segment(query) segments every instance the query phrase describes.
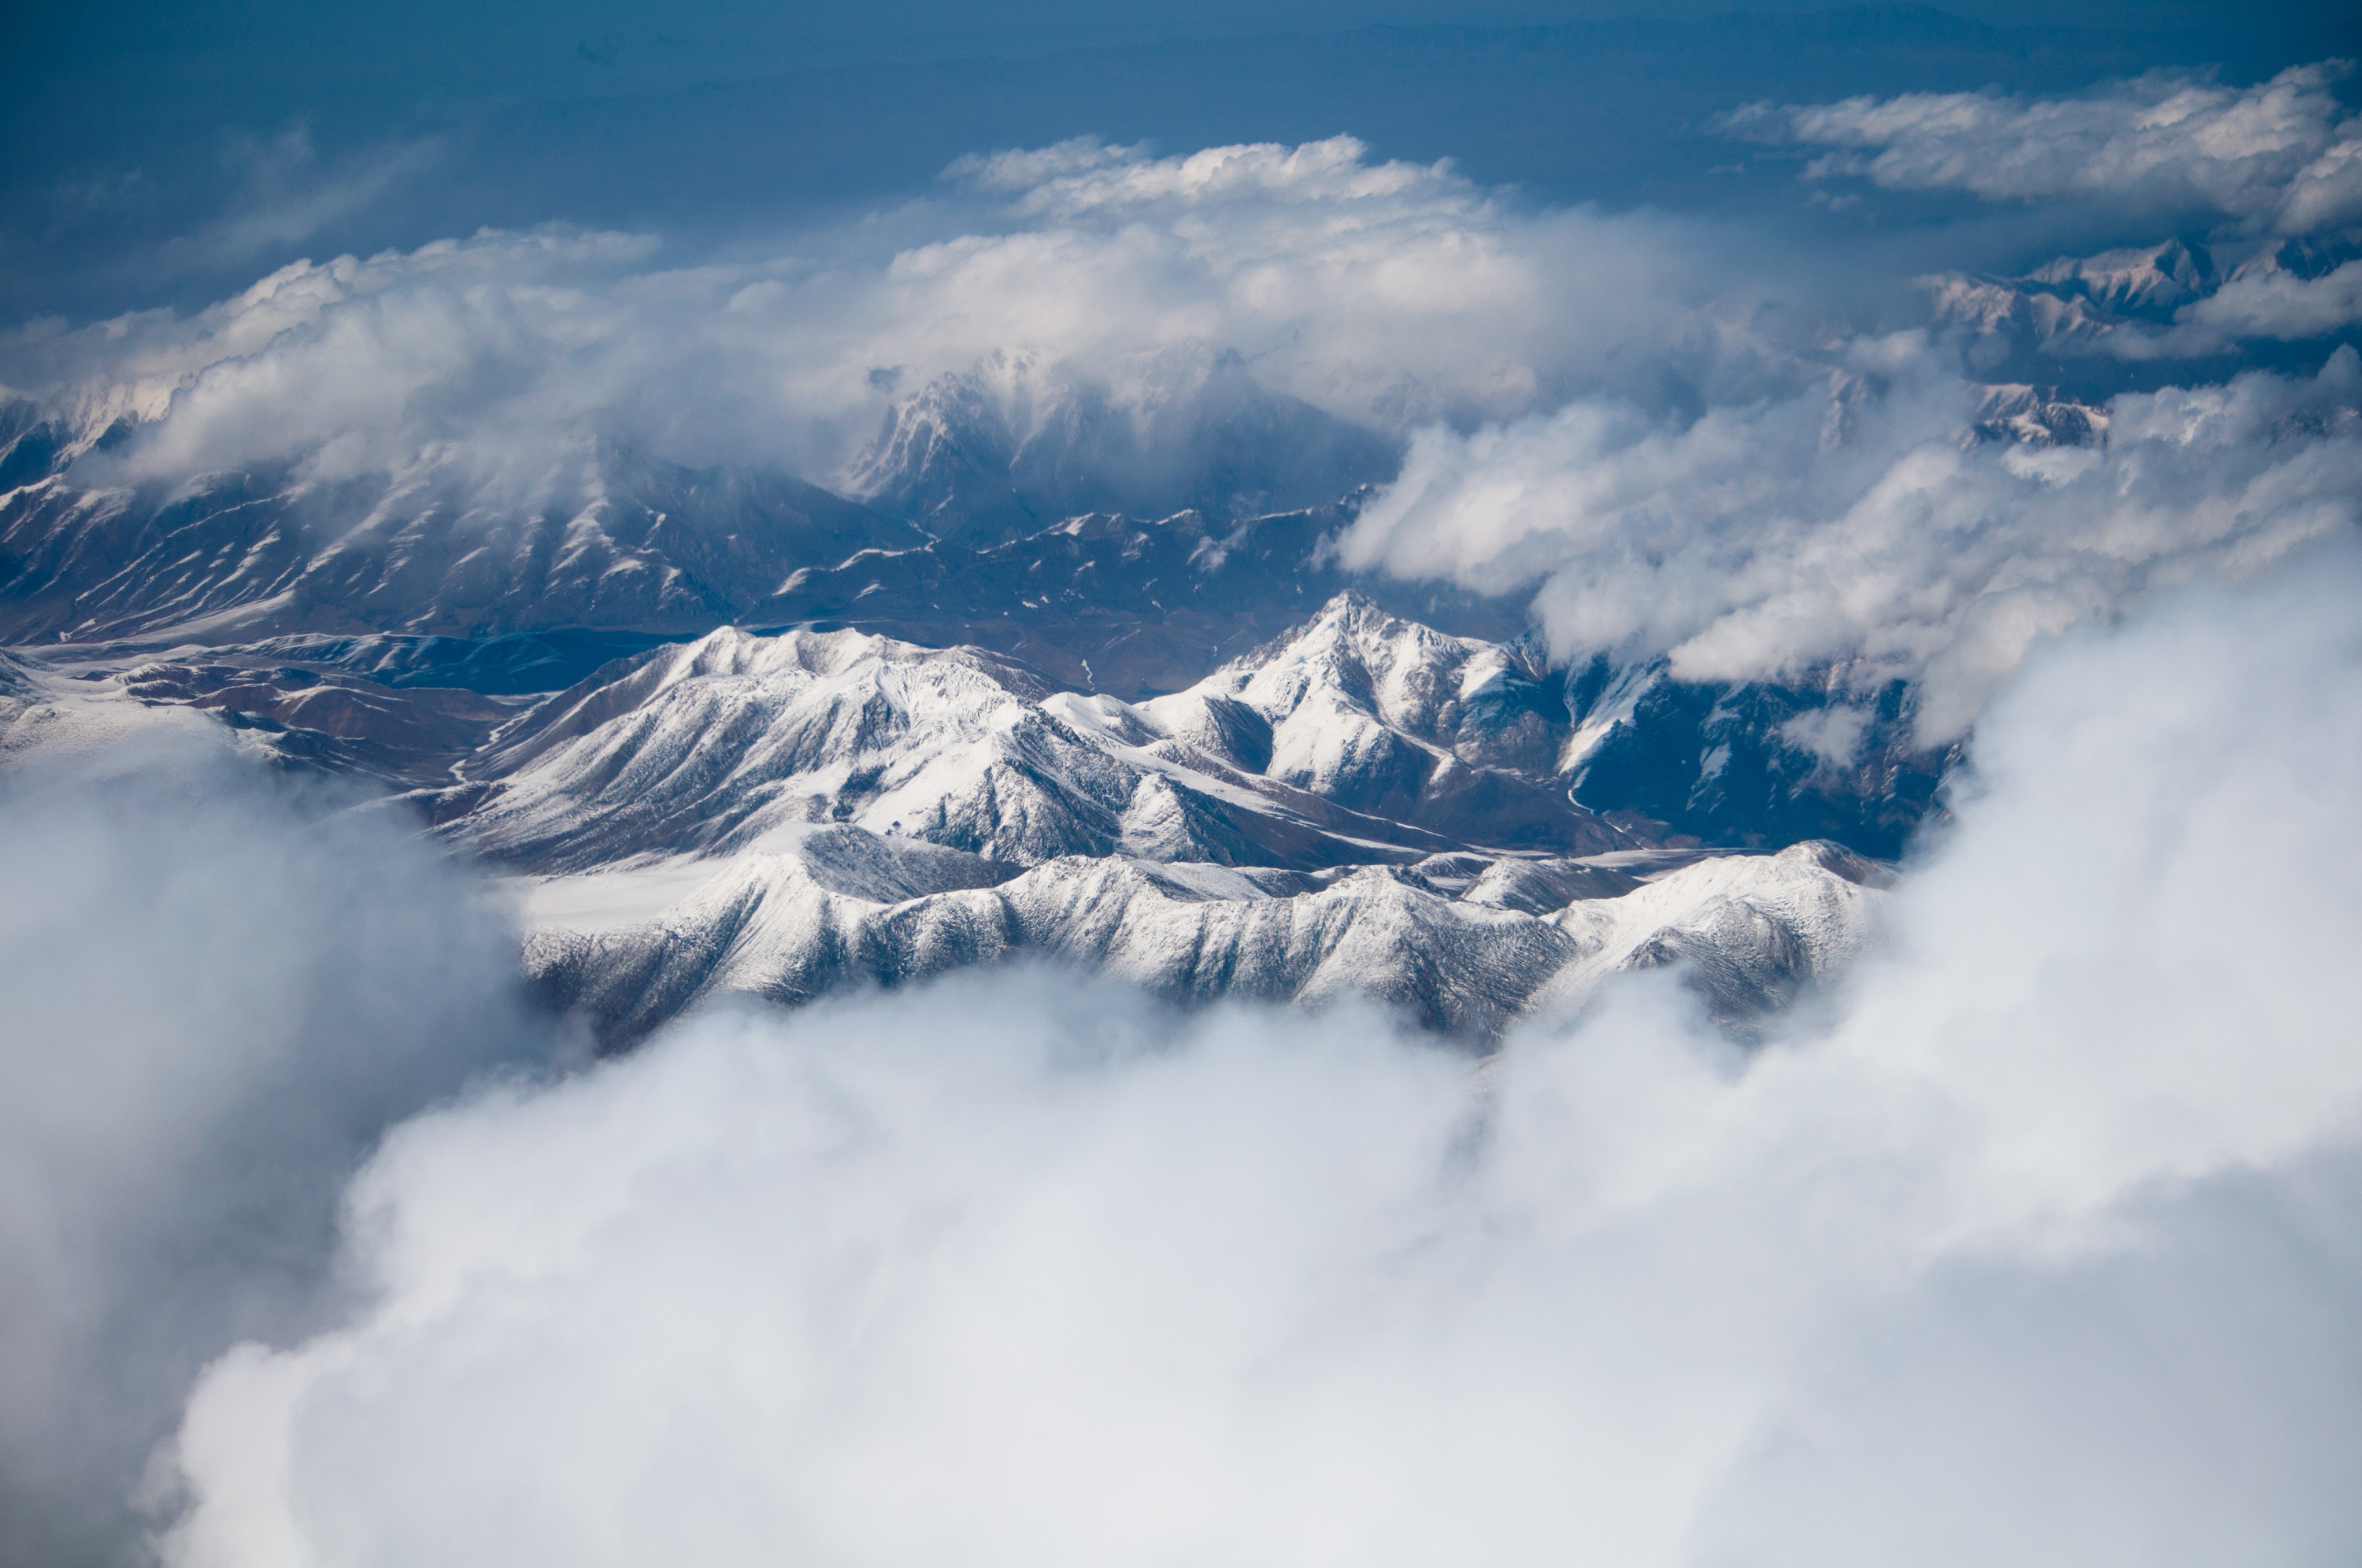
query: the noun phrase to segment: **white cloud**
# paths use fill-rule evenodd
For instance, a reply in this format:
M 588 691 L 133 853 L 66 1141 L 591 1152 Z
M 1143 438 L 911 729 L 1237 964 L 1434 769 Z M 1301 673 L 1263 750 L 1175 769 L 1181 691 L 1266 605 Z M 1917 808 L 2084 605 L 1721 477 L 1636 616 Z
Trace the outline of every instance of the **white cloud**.
M 283 1349 L 241 1348 L 196 1389 L 177 1452 L 195 1501 L 167 1552 L 186 1568 L 405 1562 L 1014 1563 L 1488 1562 L 2171 1564 L 2337 1560 L 2361 1540 L 2362 1368 L 2352 1350 L 2362 1130 L 2353 798 L 2362 788 L 2362 565 L 2326 554 L 2266 591 L 2188 596 L 2131 628 L 2051 649 L 1993 711 L 1952 839 L 1897 895 L 1894 940 L 1827 1024 L 1742 1062 L 1681 1012 L 1676 988 L 1643 982 L 1590 1020 L 1526 1032 L 1485 1076 L 1351 1012 L 1312 1021 L 1235 1009 L 1179 1021 L 1116 993 L 1014 975 L 772 1016 L 712 1018 L 554 1088 L 497 1094 L 403 1126 L 354 1187 L 348 1247 L 370 1298 L 348 1326 Z
M 824 478 L 876 430 L 891 393 L 989 359 L 1037 363 L 1109 384 L 1119 404 L 1147 403 L 1235 354 L 1262 385 L 1386 431 L 1428 418 L 1502 416 L 1628 376 L 1650 392 L 1670 352 L 1694 381 L 1752 386 L 1780 373 L 1780 354 L 1746 323 L 1771 284 L 1716 261 L 1696 226 L 1661 217 L 1516 210 L 1443 168 L 1370 161 L 1360 143 L 1341 138 L 1298 147 L 1232 146 L 1167 160 L 1081 142 L 963 163 L 946 195 L 754 261 L 686 267 L 655 265 L 655 241 L 616 235 L 486 233 L 407 253 L 294 265 L 186 321 L 159 312 L 14 341 L 9 379 L 54 402 L 75 404 L 92 433 L 123 412 L 151 422 L 118 471 L 165 476 L 300 457 L 330 475 L 397 467 L 425 450 L 475 449 L 490 462 L 538 459 L 556 440 L 598 432 L 630 435 L 686 460 L 771 460 Z
M 2314 279 L 2279 269 L 2258 269 L 2233 277 L 2216 292 L 2177 311 L 2171 328 L 2158 333 L 2116 332 L 2103 340 L 2109 351 L 2126 359 L 2169 359 L 2222 352 L 2244 341 L 2268 339 L 2289 341 L 2330 336 L 2362 322 L 2362 261 L 2351 261 Z
M 1133 413 L 1188 395 L 1220 364 L 1241 363 L 1259 385 L 1411 441 L 1408 468 L 1343 542 L 1347 561 L 1500 591 L 1541 586 L 1540 613 L 1560 651 L 1672 652 L 1684 674 L 1720 679 L 1853 660 L 1853 679 L 1928 677 L 1927 734 L 1953 734 L 2031 642 L 2194 572 L 2242 569 L 2353 518 L 2354 447 L 2331 404 L 2356 403 L 2342 359 L 2314 386 L 2267 379 L 2120 400 L 2107 446 L 2094 453 L 1957 449 L 1977 389 L 1920 336 L 1849 336 L 1823 307 L 1843 282 L 1805 279 L 1766 245 L 1656 215 L 1526 211 L 1438 166 L 1380 162 L 1345 138 L 1297 147 L 1231 146 L 1168 159 L 1082 142 L 963 161 L 944 194 L 763 260 L 670 267 L 652 238 L 570 233 L 484 234 L 406 253 L 292 266 L 190 320 L 147 315 L 15 342 L 14 359 L 93 435 L 127 411 L 147 420 L 137 440 L 83 459 L 84 480 L 159 479 L 289 459 L 301 478 L 432 474 L 437 498 L 500 483 L 487 508 L 565 492 L 596 435 L 620 435 L 687 461 L 767 461 L 848 487 L 891 398 L 955 371 L 1013 407 L 1088 383 Z M 2334 129 L 2318 70 L 2246 92 L 2156 79 L 2049 107 L 1978 99 L 1793 112 L 1817 137 L 1849 115 L 1900 145 L 1942 131 L 2099 145 L 2120 119 L 2213 149 L 2208 180 L 2295 179 Z M 2130 356 L 2212 353 L 2238 339 L 2310 335 L 2353 315 L 2353 267 L 2309 281 L 2251 268 L 2164 331 L 2109 331 L 2100 346 Z M 2185 166 L 2143 141 L 2156 180 Z
M 334 1316 L 329 1267 L 339 1190 L 388 1124 L 458 1092 L 476 1075 L 546 1054 L 524 1015 L 513 968 L 514 939 L 461 876 L 396 823 L 344 813 L 243 774 L 204 745 L 156 734 L 36 773 L 17 758 L 0 791 L 0 1564 L 129 1561 L 143 1531 L 127 1506 L 149 1450 L 169 1432 L 189 1379 L 239 1338 L 298 1334 Z
M 440 241 L 407 254 L 291 264 L 186 321 L 162 310 L 116 318 L 69 334 L 21 333 L 15 346 L 22 390 L 44 399 L 92 439 L 120 417 L 142 422 L 142 439 L 117 467 L 138 476 L 216 470 L 323 452 L 316 464 L 329 473 L 400 464 L 431 445 L 465 438 L 491 446 L 521 431 L 536 439 L 575 426 L 618 394 L 615 376 L 599 359 L 628 316 L 595 293 L 656 248 L 652 238 L 552 231 Z
M 1815 105 L 1755 105 L 1722 118 L 1719 129 L 1749 139 L 1838 149 L 1807 166 L 1806 178 L 1860 177 L 1889 190 L 1961 190 L 1989 200 L 2078 199 L 2135 208 L 2204 208 L 2294 234 L 2312 232 L 2362 219 L 2362 120 L 2352 117 L 2331 88 L 2348 67 L 2333 61 L 2289 69 L 2265 83 L 2240 89 L 2171 72 L 2152 73 L 2069 98 L 2028 99 L 1991 92 L 1853 99 Z
M 1922 737 L 1943 741 L 1967 726 L 1997 680 L 2039 639 L 2118 613 L 2156 587 L 2211 574 L 2249 572 L 2308 540 L 2354 527 L 2362 501 L 2362 447 L 2352 439 L 2352 410 L 2362 402 L 2362 362 L 2342 348 L 2314 379 L 2248 373 L 2225 385 L 2120 396 L 2108 404 L 2104 446 L 2048 447 L 1964 443 L 1974 390 L 1899 338 L 1881 393 L 1857 377 L 1810 395 L 1713 410 L 1686 426 L 1649 419 L 1628 405 L 1596 400 L 1463 436 L 1435 427 L 1416 435 L 1400 478 L 1373 500 L 1341 544 L 1347 561 L 1498 592 L 1539 583 L 1536 609 L 1556 652 L 1670 653 L 1677 674 L 1702 680 L 1779 677 L 1832 665 L 1859 688 L 1898 677 L 1922 680 Z

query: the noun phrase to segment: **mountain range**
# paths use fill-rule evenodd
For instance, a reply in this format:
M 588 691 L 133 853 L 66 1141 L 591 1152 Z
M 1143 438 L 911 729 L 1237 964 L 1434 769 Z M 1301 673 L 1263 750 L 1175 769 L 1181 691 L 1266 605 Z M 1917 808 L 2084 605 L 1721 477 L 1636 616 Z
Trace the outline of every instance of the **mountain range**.
M 1482 1042 L 1528 1009 L 1575 1002 L 1609 972 L 1677 964 L 1715 1017 L 1744 1035 L 1861 944 L 1891 860 L 1931 814 L 1953 752 L 1915 746 L 1908 686 L 1683 682 L 1659 660 L 1549 658 L 1518 603 L 1347 572 L 1332 547 L 1392 457 L 1385 446 L 1219 368 L 1152 418 L 1028 368 L 999 364 L 905 398 L 837 494 L 780 472 L 689 469 L 600 439 L 553 451 L 526 480 L 432 452 L 400 472 L 326 480 L 297 463 L 181 480 L 91 480 L 138 430 L 74 428 L 11 406 L 0 505 L 0 755 L 24 756 L 176 713 L 207 715 L 274 765 L 355 779 L 508 879 L 525 920 L 527 968 L 544 993 L 619 1047 L 697 1002 L 737 993 L 787 1000 L 1027 955 L 1121 975 L 1184 1002 L 1239 994 L 1313 1002 L 1348 991 L 1377 998 L 1440 1031 Z

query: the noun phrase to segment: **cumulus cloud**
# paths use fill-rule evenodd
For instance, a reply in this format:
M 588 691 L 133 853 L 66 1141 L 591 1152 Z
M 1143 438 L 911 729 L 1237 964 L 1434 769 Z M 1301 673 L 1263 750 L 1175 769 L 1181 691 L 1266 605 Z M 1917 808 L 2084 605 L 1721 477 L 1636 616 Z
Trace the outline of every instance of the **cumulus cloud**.
M 1462 434 L 1433 426 L 1415 436 L 1399 479 L 1374 497 L 1341 544 L 1346 561 L 1499 592 L 1538 583 L 1536 612 L 1559 656 L 1604 648 L 1636 657 L 1669 654 L 1677 675 L 1704 680 L 1781 677 L 1835 667 L 1841 679 L 1864 689 L 1898 677 L 1924 682 L 1918 722 L 1925 740 L 1948 740 L 1970 722 L 1995 684 L 2038 639 L 2121 611 L 2154 588 L 2209 574 L 2249 572 L 2311 539 L 2353 529 L 2362 502 L 2362 445 L 2352 439 L 2362 365 L 2346 347 L 2312 378 L 2248 373 L 2225 384 L 2120 396 L 2107 405 L 2103 445 L 2036 447 L 1968 439 L 1977 392 L 1909 337 L 1860 348 L 1860 367 L 1811 394 L 1710 411 L 1687 425 L 1652 418 L 1616 401 L 1581 400 L 1553 414 Z
M 1805 167 L 1808 179 L 1856 177 L 1892 190 L 1959 190 L 1994 201 L 2070 197 L 2135 208 L 2213 211 L 2290 235 L 2312 232 L 2362 219 L 2362 120 L 2352 116 L 2332 88 L 2350 69 L 2344 61 L 2290 68 L 2250 88 L 2235 88 L 2175 72 L 2155 72 L 2066 99 L 2031 99 L 1996 93 L 1915 94 L 1806 105 L 1753 105 L 1717 122 L 1726 134 L 1765 142 L 1835 149 Z
M 1590 1018 L 1532 1028 L 1482 1073 L 1352 1012 L 1309 1021 L 1235 1009 L 1180 1021 L 1119 994 L 1011 975 L 777 1016 L 714 1017 L 554 1088 L 502 1091 L 405 1124 L 353 1187 L 346 1246 L 368 1300 L 347 1324 L 285 1348 L 239 1347 L 198 1385 L 175 1450 L 193 1503 L 165 1545 L 188 1568 L 395 1562 L 1018 1562 L 1595 1561 L 1621 1563 L 2290 1563 L 2343 1558 L 2362 1540 L 2362 1367 L 2349 1327 L 2362 1303 L 2362 1069 L 2353 800 L 2362 786 L 2362 567 L 2348 550 L 2245 592 L 2213 589 L 2047 650 L 1992 711 L 1950 840 L 1897 895 L 1893 940 L 1826 1022 L 1742 1059 L 1683 1010 L 1678 988 L 1642 978 Z
M 1504 416 L 1631 373 L 1651 392 L 1669 353 L 1694 383 L 1752 385 L 1780 372 L 1777 353 L 1751 324 L 1769 282 L 1716 262 L 1694 226 L 1661 217 L 1516 209 L 1442 167 L 1373 161 L 1360 143 L 1345 138 L 1297 147 L 1237 146 L 1169 159 L 1085 142 L 963 162 L 937 197 L 754 261 L 668 266 L 653 239 L 617 235 L 487 233 L 405 253 L 294 264 L 193 318 L 151 312 L 73 331 L 19 331 L 8 352 L 8 379 L 97 430 L 125 414 L 147 423 L 111 471 L 161 476 L 303 457 L 324 474 L 392 467 L 431 448 L 545 454 L 555 437 L 625 434 L 687 460 L 772 460 L 823 478 L 875 432 L 893 395 L 999 356 L 1095 380 L 1123 405 L 1148 405 L 1218 361 L 1242 364 L 1262 386 L 1385 432 L 1434 417 Z
M 144 1528 L 130 1507 L 143 1465 L 198 1368 L 237 1340 L 302 1333 L 336 1315 L 330 1267 L 338 1192 L 386 1125 L 455 1093 L 478 1074 L 546 1053 L 517 994 L 513 937 L 460 876 L 403 830 L 259 781 L 208 747 L 150 734 L 145 746 L 80 757 L 65 771 L 14 769 L 0 792 L 0 981 L 7 1010 L 0 1039 L 0 1563 L 24 1568 L 135 1562 Z

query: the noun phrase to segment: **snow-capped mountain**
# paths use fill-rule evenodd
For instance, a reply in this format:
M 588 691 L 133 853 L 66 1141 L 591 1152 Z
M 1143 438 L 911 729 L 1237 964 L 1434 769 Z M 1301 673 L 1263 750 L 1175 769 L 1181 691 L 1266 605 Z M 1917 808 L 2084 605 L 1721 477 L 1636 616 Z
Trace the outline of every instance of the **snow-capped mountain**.
M 1530 751 L 1518 765 L 1529 777 L 1573 783 L 1584 805 L 1602 812 L 1630 812 L 1711 841 L 1770 846 L 1825 835 L 1872 855 L 1893 856 L 1928 809 L 1950 754 L 1921 748 L 1911 736 L 1911 692 L 1897 686 L 1861 699 L 1835 680 L 1732 684 L 1674 681 L 1661 661 L 1620 665 L 1600 657 L 1555 671 L 1523 644 L 1523 607 L 1441 589 L 1350 577 L 1337 569 L 1322 545 L 1352 517 L 1351 503 L 1218 525 L 1195 511 L 1152 522 L 1103 513 L 1080 516 L 1021 539 L 982 548 L 940 540 L 906 551 L 873 551 L 795 575 L 762 610 L 769 624 L 850 625 L 926 645 L 980 644 L 1018 658 L 1065 685 L 1131 699 L 1176 690 L 1272 637 L 1285 638 L 1337 593 L 1351 592 L 1396 618 L 1497 644 L 1507 671 L 1499 694 L 1517 691 L 1528 740 L 1547 731 L 1558 760 Z M 2025 417 L 2048 417 L 2069 440 L 2078 405 L 2052 399 Z
M 2177 238 L 2155 246 L 2111 250 L 2086 257 L 2059 257 L 2016 277 L 1981 277 L 1949 272 L 1928 281 L 1937 320 L 1969 326 L 1986 345 L 1986 357 L 2003 351 L 2051 355 L 2092 351 L 2110 334 L 2135 323 L 2161 324 L 2170 319 L 2175 311 L 2216 291 L 2224 280 L 2206 248 Z
M 928 649 L 847 631 L 756 636 L 729 629 L 631 661 L 519 718 L 461 768 L 470 781 L 437 798 L 445 834 L 491 856 L 539 871 L 530 966 L 547 991 L 623 1042 L 716 993 L 794 999 L 1028 954 L 1109 972 L 1186 1001 L 1234 994 L 1315 1002 L 1350 990 L 1405 1008 L 1436 1029 L 1487 1037 L 1532 1003 L 1574 1006 L 1610 972 L 1684 961 L 1718 1016 L 1738 1028 L 1835 966 L 1862 941 L 1877 869 L 1832 844 L 1737 859 L 1672 851 L 1573 803 L 1562 773 L 1570 723 L 1560 687 L 1500 645 L 1445 635 L 1343 593 L 1297 630 L 1180 691 L 1142 702 L 1054 690 L 1024 667 L 974 648 Z
M 403 786 L 447 839 L 526 878 L 531 970 L 547 994 L 623 1044 L 698 1000 L 726 993 L 790 999 L 1028 955 L 1113 973 L 1187 1002 L 1233 993 L 1314 1003 L 1352 990 L 1401 1007 L 1433 1027 L 1482 1040 L 1530 1006 L 1576 1006 L 1608 973 L 1679 963 L 1719 1019 L 1741 1031 L 1860 945 L 1881 871 L 1834 844 L 1738 856 L 1666 844 L 1664 824 L 1579 804 L 1587 778 L 1627 751 L 1667 683 L 1646 672 L 1595 691 L 1534 665 L 1521 646 L 1442 634 L 1344 591 L 1293 630 L 1177 691 L 1140 701 L 1064 689 L 1017 660 L 975 646 L 931 648 L 848 629 L 756 635 L 728 627 L 621 659 L 564 692 L 535 699 L 381 681 L 269 659 L 267 644 L 213 657 L 75 664 L 12 657 L 1 669 L 0 755 L 120 731 L 140 718 L 214 713 L 262 756 Z
M 1307 868 L 1417 856 L 1475 845 L 1591 854 L 1643 843 L 1572 802 L 1553 781 L 1557 694 L 1496 644 L 1445 636 L 1345 593 L 1298 631 L 1179 692 L 1134 705 L 1109 696 L 1057 691 L 1025 667 L 974 648 L 929 649 L 848 631 L 759 637 L 729 629 L 644 656 L 535 709 L 459 767 L 464 783 L 441 803 L 448 833 L 495 856 L 534 867 L 577 869 L 636 855 L 725 852 L 787 823 L 842 822 L 1027 866 L 1061 856 L 1131 853 L 1163 860 Z
M 2001 441 L 2036 447 L 2092 447 L 2104 442 L 2109 418 L 2103 408 L 2058 394 L 2056 388 L 2020 383 L 2003 383 L 1987 387 L 1971 430 L 1976 440 Z
M 2019 281 L 2021 287 L 2064 300 L 2079 300 L 2105 315 L 2165 319 L 2181 306 L 2212 292 L 2221 283 L 2212 254 L 2202 246 L 2175 237 L 2155 246 L 2114 249 L 2082 258 L 2058 258 L 2032 271 Z
M 955 968 L 1029 955 L 1093 969 L 1187 1003 L 1233 996 L 1314 1004 L 1350 994 L 1388 1002 L 1433 1028 L 1481 1041 L 1529 1010 L 1576 1008 L 1613 974 L 1680 964 L 1715 1017 L 1742 1035 L 1795 993 L 1831 976 L 1869 937 L 1884 872 L 1832 845 L 1806 844 L 1764 857 L 1609 856 L 1601 861 L 1451 855 L 1316 873 L 1164 862 L 1128 856 L 1060 857 L 1019 872 L 985 858 L 840 826 L 778 830 L 699 876 L 678 866 L 546 882 L 534 890 L 527 967 L 550 996 L 590 1017 L 611 1044 L 635 1039 L 688 1007 L 723 994 L 797 1002 L 852 986 L 903 983 Z M 1667 859 L 1678 867 L 1645 882 L 1615 863 L 1657 871 Z
M 2111 360 L 2151 359 L 2149 348 L 2178 320 L 2230 288 L 2235 293 L 2280 279 L 2306 282 L 2321 279 L 2362 255 L 2362 248 L 2346 236 L 2315 235 L 2287 238 L 2252 249 L 2227 266 L 2202 242 L 2180 238 L 2079 257 L 2059 257 L 2014 277 L 1946 272 L 1925 280 L 1937 322 L 1969 330 L 1972 360 L 1992 370 L 2076 374 L 2103 388 L 2123 373 Z M 2253 359 L 2264 346 L 2249 343 L 2241 353 Z M 2193 351 L 2222 352 L 2226 344 Z M 2317 330 L 2334 330 L 2325 320 Z

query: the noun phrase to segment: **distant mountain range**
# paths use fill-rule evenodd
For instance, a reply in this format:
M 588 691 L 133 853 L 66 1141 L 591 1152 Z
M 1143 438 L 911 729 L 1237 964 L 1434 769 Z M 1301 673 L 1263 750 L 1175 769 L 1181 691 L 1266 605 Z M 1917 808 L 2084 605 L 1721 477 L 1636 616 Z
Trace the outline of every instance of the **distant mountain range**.
M 1344 572 L 1331 547 L 1391 451 L 1219 368 L 1149 415 L 1005 365 L 906 398 L 841 495 L 780 473 L 689 469 L 602 441 L 556 451 L 527 481 L 433 454 L 403 472 L 328 483 L 288 467 L 160 482 L 83 483 L 75 459 L 124 437 L 8 411 L 0 511 L 0 754 L 38 752 L 175 711 L 211 714 L 278 765 L 364 779 L 527 889 L 529 967 L 548 994 L 624 1044 L 700 999 L 737 991 L 789 999 L 1031 953 L 1125 975 L 1178 998 L 1378 996 L 1439 1029 L 1482 1039 L 1529 1007 L 1576 998 L 1609 971 L 1679 962 L 1717 1017 L 1742 1032 L 1860 944 L 1890 858 L 1933 810 L 1950 754 L 1914 747 L 1910 689 L 1680 682 L 1658 661 L 1548 660 L 1516 603 Z M 1178 510 L 1061 509 L 1110 492 Z

